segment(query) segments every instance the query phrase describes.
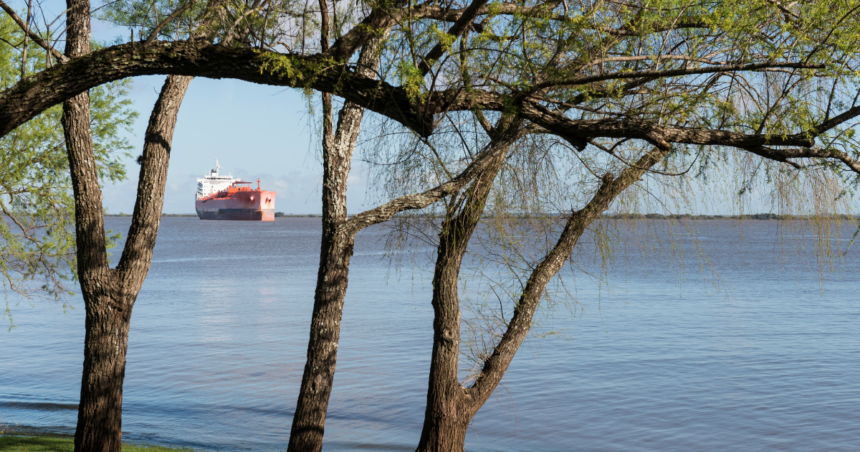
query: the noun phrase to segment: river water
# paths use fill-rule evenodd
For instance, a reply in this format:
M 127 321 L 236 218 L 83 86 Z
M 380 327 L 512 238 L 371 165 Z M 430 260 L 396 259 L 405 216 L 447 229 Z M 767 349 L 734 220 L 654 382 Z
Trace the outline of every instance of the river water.
M 526 341 L 499 388 L 474 419 L 465 444 L 468 451 L 661 451 L 860 450 L 860 249 L 817 261 L 814 233 L 771 221 L 724 221 L 676 226 L 673 239 L 663 221 L 620 226 L 622 235 L 638 246 L 617 246 L 614 263 L 603 265 L 595 256 L 594 240 L 585 237 L 577 255 L 578 269 L 560 274 L 576 301 L 543 318 L 542 330 L 563 333 Z M 284 218 L 272 223 L 198 221 L 190 218 L 165 218 L 162 223 L 152 267 L 133 311 L 124 394 L 123 429 L 127 440 L 211 450 L 285 450 L 303 368 L 319 251 L 319 218 Z M 381 241 L 387 229 L 377 226 L 360 234 L 352 264 L 335 381 L 326 428 L 325 450 L 414 450 L 422 427 L 432 334 L 429 272 L 415 265 L 393 272 Z M 74 432 L 84 337 L 83 301 L 73 297 L 68 312 L 52 302 L 10 304 L 17 328 L 0 332 L 0 421 L 24 431 Z M 844 224 L 829 246 L 844 250 L 856 225 Z M 125 218 L 108 218 L 108 227 L 125 232 L 130 221 Z

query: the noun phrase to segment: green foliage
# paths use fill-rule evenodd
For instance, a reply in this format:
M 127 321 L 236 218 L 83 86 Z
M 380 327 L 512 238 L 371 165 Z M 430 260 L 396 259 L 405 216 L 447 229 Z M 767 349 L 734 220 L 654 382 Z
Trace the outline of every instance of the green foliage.
M 318 78 L 322 74 L 327 70 L 339 65 L 334 60 L 327 58 L 311 61 L 299 58 L 293 58 L 292 56 L 269 52 L 258 52 L 259 56 L 262 62 L 260 66 L 260 73 L 268 73 L 282 77 L 286 77 L 291 83 L 301 88 L 306 99 L 310 99 L 313 93 L 311 86 Z M 335 86 L 334 93 L 335 95 L 342 86 Z
M 74 222 L 74 203 L 61 122 L 62 106 L 55 106 L 28 122 L 0 140 L 0 259 L 0 274 L 4 296 L 16 293 L 28 299 L 38 295 L 64 301 L 71 289 L 70 282 L 76 278 Z M 129 130 L 138 114 L 131 109 L 131 100 L 127 98 L 130 81 L 120 81 L 90 90 L 93 143 L 99 174 L 103 181 L 117 182 L 126 179 L 126 170 L 119 158 L 130 155 L 131 144 L 121 134 Z M 6 89 L 20 79 L 22 53 L 17 48 L 0 45 L 0 89 Z M 45 51 L 30 43 L 24 72 L 30 74 L 44 69 Z M 21 43 L 23 36 L 15 24 L 5 15 L 0 18 L 0 38 L 12 43 Z M 4 314 L 12 321 L 8 303 Z
M 299 66 L 301 64 L 296 64 L 292 58 L 286 55 L 275 54 L 268 52 L 261 52 L 260 54 L 263 62 L 261 66 L 261 73 L 266 72 L 283 77 L 287 77 L 291 84 L 295 84 L 299 81 L 305 81 L 305 75 Z
M 422 94 L 424 82 L 424 78 L 419 68 L 414 65 L 411 61 L 401 61 L 397 64 L 396 71 L 399 83 L 405 90 L 409 98 L 414 102 L 419 102 L 422 98 Z
M 132 28 L 136 33 L 143 33 L 137 40 L 145 39 L 156 26 L 172 13 L 184 5 L 188 4 L 190 0 L 159 0 L 148 2 L 122 0 L 113 2 L 105 2 L 105 7 L 100 11 L 99 18 L 117 25 Z M 207 2 L 203 1 L 195 1 L 181 17 L 166 24 L 161 30 L 158 37 L 162 39 L 183 39 L 189 36 L 190 31 L 194 29 L 196 22 L 193 18 L 203 11 Z
M 156 39 L 169 41 L 197 37 L 201 37 L 224 43 L 228 37 L 235 43 L 237 39 L 246 45 L 251 37 L 249 30 L 253 30 L 253 39 L 263 39 L 268 42 L 277 42 L 282 36 L 280 29 L 283 22 L 278 16 L 285 11 L 290 11 L 285 17 L 295 17 L 295 12 L 301 10 L 300 4 L 294 0 L 275 0 L 264 2 L 258 2 L 243 0 L 156 0 L 143 2 L 134 0 L 120 0 L 116 1 L 105 1 L 97 17 L 118 26 L 130 28 L 136 36 L 135 40 L 145 40 L 157 27 L 161 26 Z M 176 12 L 180 13 L 170 21 L 165 20 Z

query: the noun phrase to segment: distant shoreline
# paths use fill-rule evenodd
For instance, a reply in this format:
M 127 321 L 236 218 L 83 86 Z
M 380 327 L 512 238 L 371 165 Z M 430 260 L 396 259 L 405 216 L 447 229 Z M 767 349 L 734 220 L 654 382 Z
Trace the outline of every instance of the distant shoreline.
M 601 215 L 601 218 L 608 219 L 638 220 L 809 220 L 817 217 L 810 215 L 784 215 L 767 213 L 765 214 L 722 215 L 702 215 L 680 214 L 665 215 L 661 214 L 607 214 Z M 840 214 L 831 216 L 821 217 L 834 220 L 858 220 L 860 217 L 843 214 Z
M 659 214 L 605 214 L 601 215 L 601 219 L 624 220 L 784 220 L 807 220 L 815 218 L 813 215 L 783 215 L 767 213 L 767 214 L 721 215 L 707 215 L 673 214 L 669 215 Z M 321 218 L 320 214 L 288 214 L 278 211 L 275 215 L 276 218 Z M 841 214 L 823 218 L 834 220 L 860 220 L 860 216 L 853 216 L 845 214 Z M 191 218 L 197 218 L 197 214 L 162 214 L 162 217 Z M 131 214 L 120 213 L 118 214 L 106 214 L 105 217 L 131 217 Z M 547 215 L 547 217 L 560 217 L 560 215 Z

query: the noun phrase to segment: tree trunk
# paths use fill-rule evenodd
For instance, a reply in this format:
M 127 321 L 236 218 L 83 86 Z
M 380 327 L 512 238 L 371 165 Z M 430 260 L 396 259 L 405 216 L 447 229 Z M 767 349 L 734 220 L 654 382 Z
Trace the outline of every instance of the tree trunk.
M 89 92 L 84 92 L 64 102 L 62 118 L 75 200 L 76 242 L 79 278 L 86 309 L 84 361 L 75 445 L 77 451 L 120 451 L 122 389 L 128 329 L 128 314 L 119 292 L 114 272 L 108 267 L 98 172 L 93 151 L 90 125 Z M 68 0 L 66 54 L 71 57 L 88 54 L 90 50 L 90 17 L 88 0 Z
M 355 232 L 345 233 L 340 228 L 347 220 L 347 182 L 351 166 L 351 160 L 359 134 L 364 108 L 350 102 L 345 103 L 338 115 L 337 129 L 333 131 L 331 94 L 323 94 L 323 159 L 324 169 L 322 193 L 322 234 L 319 269 L 315 295 L 306 363 L 298 400 L 292 423 L 288 451 L 321 451 L 328 405 L 333 385 L 344 300 L 348 284 L 349 263 L 353 252 Z M 364 47 L 359 57 L 359 73 L 372 78 L 379 63 L 378 44 L 384 39 L 385 34 Z M 322 48 L 327 49 L 328 19 L 326 0 L 320 0 L 322 16 Z
M 452 405 L 448 413 L 437 412 L 431 417 L 432 426 L 425 420 L 424 428 L 420 442 L 417 450 L 429 452 L 460 452 L 464 451 L 465 438 L 470 420 L 466 413 L 465 404 L 461 403 L 457 403 Z M 458 398 L 452 398 L 449 400 L 458 400 Z
M 424 425 L 417 450 L 422 452 L 449 451 L 462 451 L 469 422 L 469 397 L 459 381 L 458 373 L 460 338 L 460 312 L 458 294 L 458 286 L 461 263 L 469 241 L 480 220 L 493 183 L 507 156 L 507 151 L 498 154 L 475 180 L 463 195 L 465 201 L 461 210 L 455 215 L 451 209 L 442 227 L 433 279 L 434 337 Z M 507 149 L 520 137 L 522 121 L 502 121 L 508 125 L 505 131 L 496 133 L 489 146 Z
M 170 146 L 179 108 L 192 77 L 170 76 L 165 83 L 151 116 L 142 156 L 137 198 L 132 222 L 119 265 L 113 270 L 109 268 L 106 252 L 101 194 L 89 127 L 89 98 L 83 94 L 64 104 L 63 122 L 75 197 L 76 219 L 77 255 L 81 289 L 86 310 L 84 361 L 75 443 L 75 452 L 120 452 L 122 433 L 121 427 L 122 395 L 130 321 L 133 305 L 148 271 L 159 225 L 170 154 Z
M 117 268 L 123 279 L 123 289 L 125 293 L 132 293 L 135 298 L 142 286 L 150 265 L 162 211 L 173 135 L 182 102 L 193 77 L 187 76 L 167 76 L 152 111 L 146 132 L 144 146 L 140 161 L 141 166 L 138 179 L 137 196 L 127 240 Z
M 447 219 L 443 225 L 433 282 L 434 336 L 424 426 L 419 444 L 418 451 L 457 451 L 456 444 L 460 444 L 461 451 L 468 420 L 464 419 L 465 403 L 463 391 L 458 376 L 458 361 L 460 341 L 460 313 L 458 295 L 458 275 L 468 239 L 480 217 L 480 212 L 474 212 L 476 196 L 470 196 L 462 213 L 456 217 Z M 503 158 L 499 158 L 476 181 L 470 188 L 474 191 L 479 181 L 484 181 L 491 172 L 494 177 Z
M 64 103 L 62 116 L 75 199 L 76 243 L 80 285 L 86 308 L 84 360 L 75 444 L 76 451 L 120 451 L 122 389 L 130 311 L 123 299 L 115 272 L 108 267 L 98 173 L 93 152 L 90 132 L 89 95 L 84 93 Z
M 310 337 L 307 354 L 307 358 L 298 401 L 291 428 L 288 451 L 320 451 L 322 447 L 327 410 L 333 384 L 344 300 L 348 282 L 348 268 L 353 249 L 353 238 L 335 234 L 328 234 L 324 232 L 321 247 L 320 266 L 314 300 Z
M 350 259 L 353 253 L 354 235 L 340 232 L 340 226 L 347 220 L 346 199 L 348 178 L 351 165 L 351 159 L 358 136 L 364 109 L 347 101 L 339 114 L 337 132 L 331 133 L 331 111 L 329 102 L 324 125 L 323 149 L 324 167 L 322 202 L 322 235 L 319 267 L 306 363 L 296 409 L 293 419 L 288 451 L 320 451 L 322 447 L 327 408 L 333 384 L 344 301 L 347 288 Z
M 417 450 L 422 452 L 449 451 L 462 451 L 469 420 L 466 416 L 466 397 L 458 376 L 458 367 L 460 340 L 460 313 L 458 295 L 458 276 L 465 247 L 477 221 L 470 225 L 473 219 L 464 213 L 453 220 L 449 219 L 443 227 L 433 284 L 434 336 L 424 424 Z M 488 171 L 492 171 L 497 169 L 494 164 Z M 467 202 L 467 209 L 472 204 Z
M 298 401 L 292 424 L 288 451 L 321 451 L 328 403 L 333 383 L 344 300 L 348 282 L 348 269 L 353 250 L 353 238 L 337 234 L 338 227 L 346 218 L 346 182 L 350 169 L 353 146 L 343 149 L 337 149 L 332 128 L 332 108 L 330 94 L 323 94 L 323 148 L 324 170 L 322 193 L 322 232 L 319 267 L 306 362 Z M 361 112 L 357 119 L 360 124 Z
M 97 289 L 96 291 L 84 290 L 86 308 L 86 329 L 84 355 L 84 363 L 77 425 L 75 437 L 75 451 L 80 452 L 119 452 L 121 448 L 121 428 L 122 388 L 124 377 L 131 305 L 120 296 L 116 279 L 112 271 L 109 270 L 99 278 L 87 278 Z

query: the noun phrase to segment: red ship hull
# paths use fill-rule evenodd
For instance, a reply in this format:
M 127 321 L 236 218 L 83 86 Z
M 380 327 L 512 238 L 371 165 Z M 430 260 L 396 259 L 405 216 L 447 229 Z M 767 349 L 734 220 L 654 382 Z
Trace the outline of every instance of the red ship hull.
M 241 191 L 228 190 L 196 201 L 196 209 L 198 216 L 201 220 L 233 220 L 256 221 L 274 221 L 275 205 L 275 192 L 262 190 L 252 190 L 246 189 Z

